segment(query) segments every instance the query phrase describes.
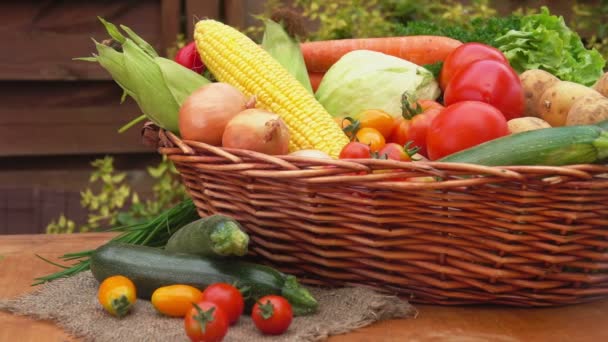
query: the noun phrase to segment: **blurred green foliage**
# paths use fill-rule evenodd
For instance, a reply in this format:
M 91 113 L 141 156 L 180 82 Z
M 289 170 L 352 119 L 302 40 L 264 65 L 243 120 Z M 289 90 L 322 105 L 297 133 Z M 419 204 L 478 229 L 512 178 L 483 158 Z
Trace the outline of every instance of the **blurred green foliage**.
M 88 212 L 87 222 L 80 226 L 62 214 L 57 220 L 53 220 L 47 227 L 46 232 L 50 234 L 62 233 L 87 232 L 105 230 L 110 227 L 131 225 L 150 219 L 187 198 L 185 189 L 177 177 L 177 171 L 172 163 L 163 156 L 163 160 L 156 166 L 146 168 L 147 172 L 155 181 L 152 190 L 152 197 L 144 201 L 137 192 L 130 187 L 127 182 L 127 174 L 123 172 L 116 172 L 113 157 L 107 156 L 92 162 L 94 169 L 89 178 L 90 186 L 81 192 L 81 204 Z M 93 186 L 99 189 L 93 191 Z

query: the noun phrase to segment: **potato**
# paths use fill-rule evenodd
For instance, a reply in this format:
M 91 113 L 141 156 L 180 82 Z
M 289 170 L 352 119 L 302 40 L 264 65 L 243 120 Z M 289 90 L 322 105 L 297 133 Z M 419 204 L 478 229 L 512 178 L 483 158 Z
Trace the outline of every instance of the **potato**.
M 545 90 L 539 100 L 537 105 L 539 117 L 548 122 L 553 127 L 565 126 L 568 113 L 574 102 L 585 95 L 594 94 L 601 96 L 597 91 L 583 85 L 567 81 L 560 81 Z
M 537 105 L 541 96 L 545 90 L 561 80 L 550 73 L 539 69 L 534 69 L 532 70 L 527 70 L 520 75 L 520 81 L 521 81 L 525 97 L 525 103 L 524 116 L 531 116 L 538 117 Z
M 608 72 L 602 76 L 600 77 L 593 87 L 593 88 L 601 94 L 606 97 L 608 97 Z
M 527 131 L 540 129 L 545 128 L 550 128 L 551 126 L 545 121 L 539 118 L 535 117 L 522 117 L 518 118 L 512 119 L 507 122 L 508 125 L 508 129 L 511 134 L 516 133 Z
M 566 126 L 595 124 L 608 119 L 608 98 L 595 94 L 588 94 L 575 101 L 568 113 L 566 122 Z

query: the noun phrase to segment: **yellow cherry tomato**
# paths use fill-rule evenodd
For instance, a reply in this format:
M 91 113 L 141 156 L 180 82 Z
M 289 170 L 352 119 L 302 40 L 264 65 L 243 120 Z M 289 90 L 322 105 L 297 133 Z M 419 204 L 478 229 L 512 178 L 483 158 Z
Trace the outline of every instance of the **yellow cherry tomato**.
M 111 314 L 118 317 L 122 317 L 126 315 L 136 300 L 136 288 L 132 281 L 126 277 L 118 275 L 106 278 L 100 285 L 98 292 L 98 300 L 105 310 Z
M 177 284 L 158 288 L 154 291 L 151 297 L 151 302 L 157 311 L 165 315 L 176 317 L 183 317 L 193 308 L 192 303 L 196 303 L 202 300 L 202 291 L 194 287 L 187 285 Z
M 394 118 L 389 114 L 381 110 L 373 109 L 362 111 L 358 116 L 359 123 L 361 128 L 373 128 L 380 132 L 383 137 L 387 138 L 391 133 L 393 129 L 395 122 Z
M 378 130 L 373 128 L 366 127 L 358 130 L 356 134 L 356 140 L 364 144 L 369 145 L 372 152 L 378 151 L 380 149 L 385 146 L 385 138 Z

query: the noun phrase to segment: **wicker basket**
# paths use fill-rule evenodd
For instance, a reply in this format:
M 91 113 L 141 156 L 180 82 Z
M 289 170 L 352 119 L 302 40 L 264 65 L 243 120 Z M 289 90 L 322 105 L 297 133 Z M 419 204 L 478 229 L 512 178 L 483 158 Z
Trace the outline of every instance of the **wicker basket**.
M 608 165 L 488 167 L 465 164 L 376 160 L 318 160 L 289 156 L 271 156 L 244 150 L 226 149 L 180 139 L 160 130 L 159 151 L 175 163 L 202 217 L 219 212 L 239 219 L 252 238 L 251 252 L 264 262 L 297 276 L 305 283 L 334 286 L 350 284 L 369 286 L 399 294 L 419 303 L 456 304 L 493 303 L 520 306 L 551 306 L 596 300 L 608 295 Z

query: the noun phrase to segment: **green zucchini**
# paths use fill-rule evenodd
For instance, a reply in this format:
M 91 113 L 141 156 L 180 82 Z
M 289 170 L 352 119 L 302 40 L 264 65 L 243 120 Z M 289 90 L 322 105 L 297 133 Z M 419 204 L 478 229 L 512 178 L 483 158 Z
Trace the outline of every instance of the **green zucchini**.
M 154 291 L 160 287 L 175 284 L 184 284 L 193 286 L 202 290 L 211 284 L 219 282 L 231 283 L 247 290 L 246 301 L 250 309 L 255 300 L 263 296 L 272 294 L 281 295 L 289 301 L 296 315 L 304 315 L 313 313 L 317 310 L 318 303 L 308 290 L 300 285 L 294 276 L 284 274 L 270 267 L 262 265 L 235 260 L 209 258 L 183 253 L 175 253 L 156 248 L 120 243 L 109 243 L 96 249 L 91 258 L 90 268 L 95 278 L 100 282 L 113 275 L 122 275 L 132 280 L 136 286 L 138 298 L 149 299 Z
M 597 126 L 570 126 L 566 127 L 547 128 L 508 135 L 447 156 L 437 161 L 446 162 L 469 163 L 490 166 L 523 165 L 538 165 L 557 166 L 600 162 L 608 157 L 608 132 Z
M 165 246 L 165 250 L 172 252 L 178 252 L 213 257 L 221 257 L 233 255 L 240 256 L 247 254 L 248 249 L 249 237 L 243 230 L 237 221 L 228 216 L 218 215 L 213 215 L 208 217 L 197 220 L 186 225 L 173 234 Z

